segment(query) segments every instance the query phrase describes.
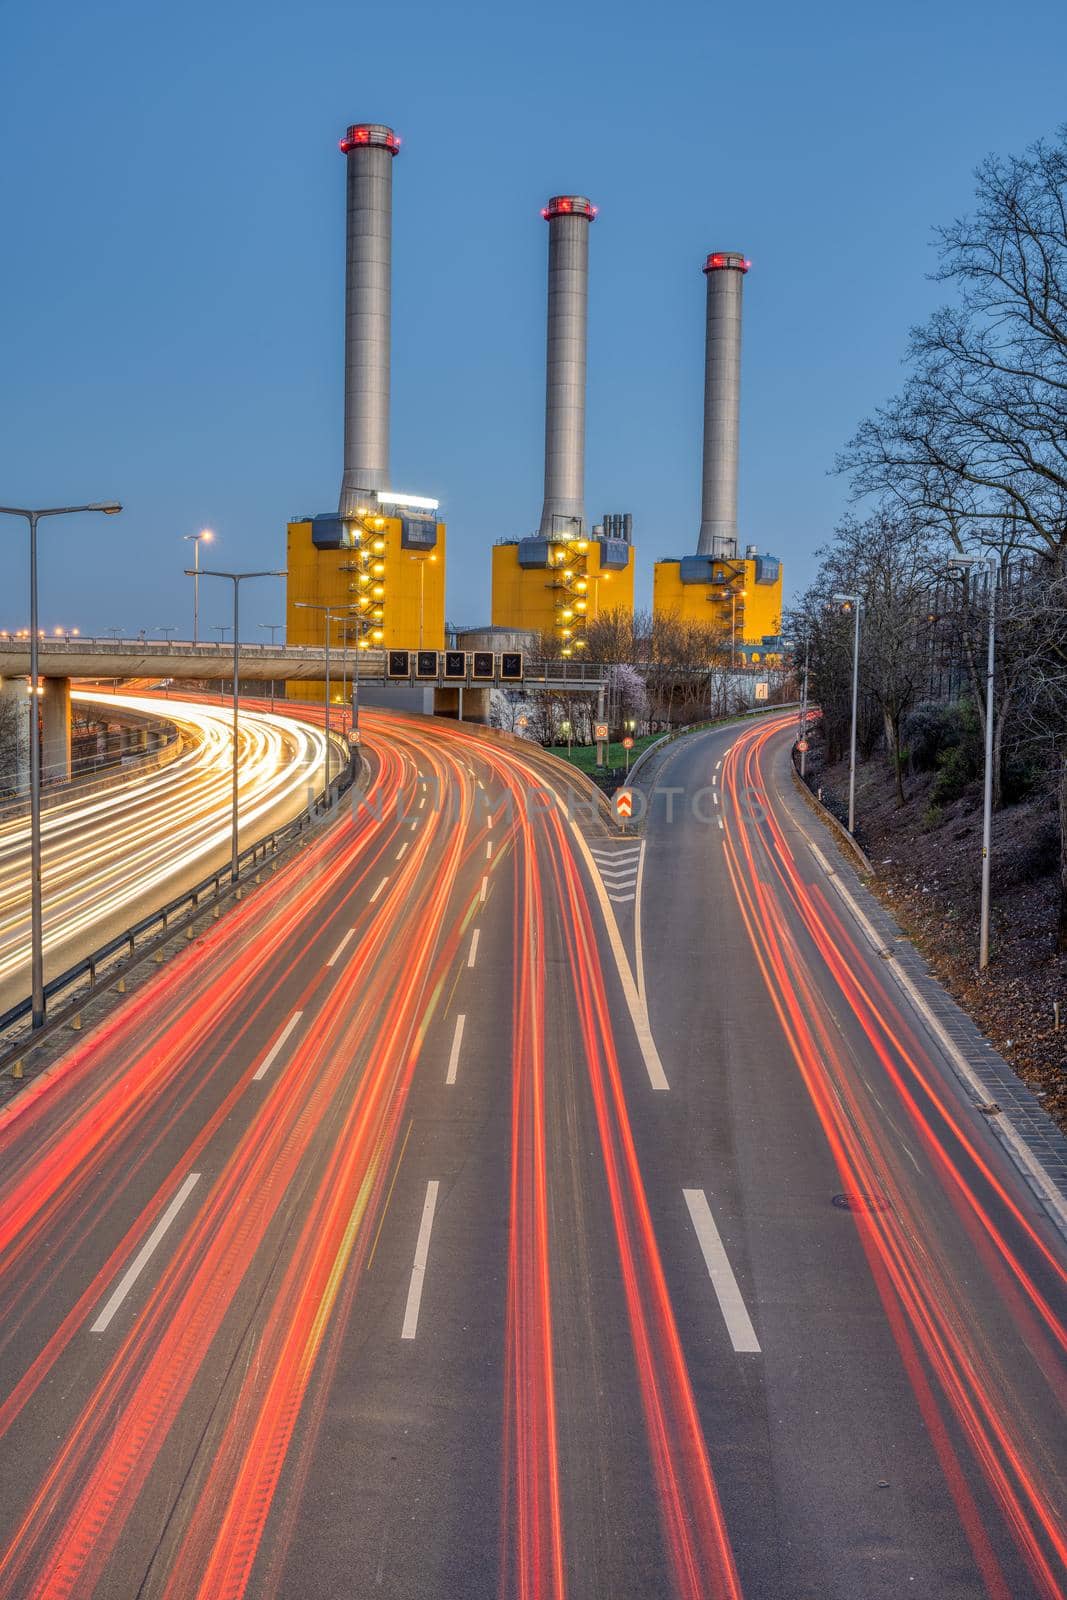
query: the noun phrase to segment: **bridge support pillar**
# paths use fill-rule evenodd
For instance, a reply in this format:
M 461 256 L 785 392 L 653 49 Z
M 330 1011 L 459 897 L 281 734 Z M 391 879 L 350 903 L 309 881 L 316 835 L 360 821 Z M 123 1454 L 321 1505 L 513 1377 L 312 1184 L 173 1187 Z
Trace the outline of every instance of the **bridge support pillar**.
M 434 713 L 439 716 L 448 717 L 481 725 L 488 725 L 489 721 L 491 690 L 487 687 L 455 686 L 434 689 Z
M 40 700 L 41 735 L 41 773 L 43 783 L 69 782 L 71 774 L 70 678 L 45 677 L 40 680 L 43 691 Z
M 26 680 L 20 677 L 0 679 L 0 791 L 9 795 L 24 795 L 29 789 L 29 747 L 30 711 Z

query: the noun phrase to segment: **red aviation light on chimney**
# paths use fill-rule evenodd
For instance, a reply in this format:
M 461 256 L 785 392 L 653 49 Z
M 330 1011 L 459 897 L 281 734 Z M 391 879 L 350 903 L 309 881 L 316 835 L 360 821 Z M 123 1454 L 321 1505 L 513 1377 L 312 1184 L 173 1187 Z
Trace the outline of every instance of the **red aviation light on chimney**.
M 596 218 L 597 208 L 584 195 L 554 196 L 542 210 L 542 216 L 547 221 L 563 215 L 579 215 L 591 221 Z
M 346 155 L 351 151 L 363 147 L 375 147 L 388 149 L 393 156 L 398 153 L 401 141 L 392 129 L 384 125 L 374 124 L 357 124 L 349 127 L 344 137 L 339 142 L 339 150 Z
M 744 274 L 748 272 L 751 266 L 751 261 L 738 252 L 715 252 L 708 255 L 703 269 L 704 273 L 720 270 L 735 270 Z

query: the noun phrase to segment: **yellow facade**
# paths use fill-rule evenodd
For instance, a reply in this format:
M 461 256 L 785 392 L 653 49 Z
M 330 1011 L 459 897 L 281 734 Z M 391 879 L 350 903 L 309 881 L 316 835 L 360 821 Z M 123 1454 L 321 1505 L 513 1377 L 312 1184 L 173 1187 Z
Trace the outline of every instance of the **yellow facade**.
M 737 643 L 758 644 L 765 638 L 777 637 L 781 631 L 783 573 L 780 564 L 772 558 L 733 558 L 708 561 L 709 580 L 700 582 L 681 582 L 681 562 L 664 560 L 654 564 L 653 607 L 656 616 L 676 615 L 682 622 L 708 624 L 729 633 L 736 627 Z
M 363 522 L 343 527 L 339 547 L 321 547 L 314 542 L 312 520 L 290 522 L 287 532 L 286 639 L 292 645 L 321 644 L 325 636 L 325 616 L 322 610 L 301 608 L 299 601 L 313 607 L 330 606 L 339 612 L 352 605 L 348 622 L 331 621 L 331 646 L 341 650 L 396 647 L 444 649 L 446 527 L 437 522 L 434 549 L 407 549 L 402 546 L 402 522 L 400 517 L 368 516 Z M 287 691 L 292 698 L 322 701 L 324 684 L 291 682 Z
M 620 610 L 632 614 L 634 602 L 634 547 L 615 541 L 568 539 L 512 541 L 494 546 L 492 553 L 492 623 L 494 627 L 531 630 L 559 638 L 565 655 L 585 649 L 583 634 L 589 622 L 599 615 Z

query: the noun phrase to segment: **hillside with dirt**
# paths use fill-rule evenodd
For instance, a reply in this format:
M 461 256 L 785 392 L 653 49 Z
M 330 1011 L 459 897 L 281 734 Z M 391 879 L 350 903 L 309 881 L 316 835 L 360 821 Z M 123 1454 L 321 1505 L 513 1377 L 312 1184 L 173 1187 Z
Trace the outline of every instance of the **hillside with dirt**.
M 857 837 L 876 870 L 869 886 L 890 908 L 945 986 L 1044 1104 L 1053 1118 L 1067 1131 L 1067 954 L 1055 950 L 1059 837 L 1054 795 L 1046 791 L 1028 795 L 996 811 L 993 818 L 991 957 L 986 973 L 978 973 L 982 797 L 978 778 L 945 782 L 944 768 L 907 777 L 905 805 L 899 807 L 887 763 L 877 758 L 859 764 L 857 778 Z M 848 780 L 847 762 L 825 767 L 820 739 L 814 738 L 808 774 L 836 815 L 845 818 Z M 1056 1030 L 1054 1003 L 1060 1003 L 1062 1023 Z

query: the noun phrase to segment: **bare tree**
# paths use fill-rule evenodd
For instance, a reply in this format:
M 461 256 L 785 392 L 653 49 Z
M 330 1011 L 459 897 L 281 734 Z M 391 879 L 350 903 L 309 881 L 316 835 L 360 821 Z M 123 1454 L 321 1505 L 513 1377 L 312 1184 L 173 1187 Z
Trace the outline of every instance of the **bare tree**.
M 912 332 L 908 357 L 912 372 L 901 395 L 863 423 L 838 462 L 859 494 L 887 495 L 936 524 L 959 546 L 976 543 L 1010 554 L 1021 550 L 1052 557 L 1059 565 L 1067 555 L 1067 124 L 1052 143 L 1038 142 L 1019 157 L 990 157 L 978 168 L 975 213 L 937 231 L 940 262 L 936 280 L 954 286 L 958 298 Z

